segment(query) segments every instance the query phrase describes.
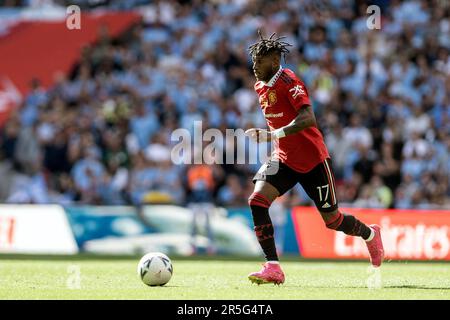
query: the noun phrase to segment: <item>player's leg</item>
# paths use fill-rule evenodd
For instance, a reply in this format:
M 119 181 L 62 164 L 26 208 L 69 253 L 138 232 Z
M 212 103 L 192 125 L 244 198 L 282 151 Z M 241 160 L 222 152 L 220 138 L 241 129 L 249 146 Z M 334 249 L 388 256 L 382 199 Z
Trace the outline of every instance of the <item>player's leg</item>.
M 250 196 L 248 200 L 252 215 L 254 226 L 254 230 L 258 241 L 264 253 L 266 261 L 277 261 L 279 260 L 277 255 L 274 238 L 274 228 L 269 213 L 269 209 L 272 203 L 279 195 L 279 193 L 277 189 L 269 183 L 265 181 L 257 180 L 255 184 L 254 192 Z
M 279 196 L 283 194 L 297 183 L 297 179 L 292 174 L 286 166 L 278 166 L 278 163 L 270 162 L 264 165 L 255 176 L 253 180 L 255 184 L 254 192 L 251 195 L 248 200 L 251 210 L 254 224 L 254 228 L 257 239 L 265 255 L 266 262 L 262 270 L 249 275 L 249 279 L 253 282 L 258 283 L 274 283 L 278 284 L 284 282 L 284 275 L 279 265 L 274 236 L 274 228 L 269 213 L 269 208 L 273 201 Z
M 368 226 L 359 220 L 354 216 L 350 214 L 341 212 L 338 207 L 338 203 L 335 190 L 334 176 L 331 165 L 331 161 L 328 159 L 309 172 L 301 175 L 300 182 L 308 194 L 314 201 L 316 206 L 322 217 L 327 228 L 343 232 L 348 235 L 362 237 L 366 242 L 371 259 L 372 264 L 377 267 L 381 265 L 384 253 L 379 226 L 375 225 Z

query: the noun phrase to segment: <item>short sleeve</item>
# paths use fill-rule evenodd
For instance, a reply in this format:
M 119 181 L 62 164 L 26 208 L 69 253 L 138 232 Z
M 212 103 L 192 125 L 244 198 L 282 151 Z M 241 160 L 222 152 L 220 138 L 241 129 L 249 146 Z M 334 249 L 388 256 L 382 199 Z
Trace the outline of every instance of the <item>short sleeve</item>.
M 299 111 L 303 106 L 307 105 L 311 105 L 311 103 L 309 97 L 308 92 L 304 84 L 299 80 L 297 79 L 287 86 L 287 93 L 289 101 L 296 111 Z

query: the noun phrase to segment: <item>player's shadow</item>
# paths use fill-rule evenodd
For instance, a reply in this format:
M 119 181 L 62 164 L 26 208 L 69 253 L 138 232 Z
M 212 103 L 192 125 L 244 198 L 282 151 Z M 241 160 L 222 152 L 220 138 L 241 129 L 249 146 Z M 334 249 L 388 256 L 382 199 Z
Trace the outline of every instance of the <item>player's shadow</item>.
M 383 285 L 382 287 L 378 289 L 374 289 L 374 290 L 385 289 L 413 289 L 434 290 L 450 290 L 450 287 L 433 287 L 422 285 Z M 313 289 L 311 288 L 324 289 L 328 289 L 332 288 L 341 289 L 345 288 L 348 289 L 368 289 L 368 287 L 363 285 L 359 286 L 341 286 L 343 285 L 335 286 L 313 286 L 291 285 L 284 285 L 285 287 L 306 288 Z
M 368 288 L 365 286 L 345 286 L 341 285 L 331 286 L 314 286 L 296 285 L 284 285 L 282 287 L 302 288 L 305 289 L 316 289 L 314 288 L 321 289 L 326 289 L 335 288 L 339 289 L 344 288 L 357 289 L 361 289 Z
M 162 288 L 180 288 L 185 286 L 173 285 L 165 285 L 163 286 L 159 286 Z
M 385 285 L 387 286 L 383 286 L 383 288 L 387 288 L 404 289 L 417 289 L 434 290 L 450 290 L 450 287 L 433 287 L 422 285 Z

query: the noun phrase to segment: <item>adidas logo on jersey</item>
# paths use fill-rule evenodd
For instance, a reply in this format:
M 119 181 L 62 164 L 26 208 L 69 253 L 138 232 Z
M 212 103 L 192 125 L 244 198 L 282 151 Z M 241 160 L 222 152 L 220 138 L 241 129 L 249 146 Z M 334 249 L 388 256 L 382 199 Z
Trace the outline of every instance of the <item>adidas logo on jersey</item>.
M 329 203 L 327 202 L 321 207 L 324 208 L 330 208 L 331 207 Z

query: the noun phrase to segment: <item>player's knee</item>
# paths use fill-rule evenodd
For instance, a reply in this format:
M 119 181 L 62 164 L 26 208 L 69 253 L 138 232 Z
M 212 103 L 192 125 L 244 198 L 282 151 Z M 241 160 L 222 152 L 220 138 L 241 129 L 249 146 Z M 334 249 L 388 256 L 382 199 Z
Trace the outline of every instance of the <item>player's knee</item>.
M 266 208 L 269 208 L 272 202 L 269 198 L 257 192 L 253 192 L 248 199 L 248 202 L 249 206 L 258 206 Z
M 324 220 L 325 224 L 328 229 L 337 230 L 338 228 L 342 223 L 344 216 L 342 213 L 337 210 L 335 212 L 325 213 L 321 213 Z

